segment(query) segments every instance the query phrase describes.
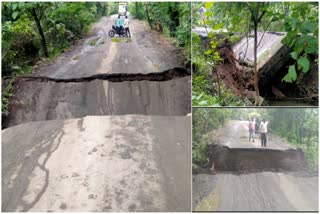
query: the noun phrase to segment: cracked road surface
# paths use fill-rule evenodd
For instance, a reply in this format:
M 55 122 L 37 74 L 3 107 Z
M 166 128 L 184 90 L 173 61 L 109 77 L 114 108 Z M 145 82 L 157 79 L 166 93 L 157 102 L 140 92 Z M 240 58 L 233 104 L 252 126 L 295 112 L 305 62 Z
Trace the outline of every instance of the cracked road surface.
M 111 18 L 102 18 L 94 27 L 90 36 L 71 50 L 63 54 L 48 65 L 40 67 L 37 72 L 27 77 L 18 79 L 15 85 L 11 104 L 9 106 L 10 113 L 3 123 L 4 128 L 27 122 L 33 121 L 82 117 L 88 115 L 113 115 L 134 114 L 157 115 L 186 115 L 191 112 L 191 77 L 184 65 L 184 58 L 181 50 L 157 33 L 148 29 L 144 22 L 133 20 L 131 25 L 133 36 L 130 42 L 126 42 L 127 38 L 121 37 L 119 42 L 114 42 L 106 35 L 109 29 L 116 19 L 113 15 Z M 95 46 L 89 46 L 92 40 L 96 41 Z
M 190 117 L 126 115 L 127 116 L 90 116 L 77 119 L 45 121 L 26 123 L 2 131 L 2 211 L 11 211 L 99 211 L 189 211 L 191 202 L 190 176 L 191 147 L 190 149 L 191 133 L 185 130 L 190 130 Z
M 131 31 L 133 35 L 130 41 L 126 38 L 120 38 L 120 42 L 114 42 L 106 35 L 116 19 L 112 16 L 103 18 L 95 25 L 89 37 L 85 39 L 47 65 L 40 64 L 33 74 L 16 80 L 9 108 L 9 115 L 5 121 L 5 128 L 2 132 L 2 211 L 137 211 L 182 211 L 187 212 L 191 210 L 191 171 L 190 167 L 191 157 L 191 118 L 185 115 L 191 112 L 191 80 L 189 71 L 184 65 L 184 57 L 182 51 L 171 42 L 157 33 L 149 30 L 144 22 L 131 20 Z
M 11 126 L 32 121 L 72 118 L 82 117 L 88 115 L 116 115 L 133 114 L 156 115 L 187 115 L 190 111 L 190 86 L 188 82 L 189 77 L 184 77 L 169 81 L 135 81 L 115 82 L 96 80 L 89 82 L 81 82 L 59 83 L 48 81 L 20 81 L 14 95 L 15 100 L 11 109 L 7 126 Z
M 227 122 L 224 126 L 208 135 L 211 139 L 214 151 L 210 151 L 216 171 L 216 175 L 206 174 L 193 174 L 193 210 L 196 211 L 307 211 L 318 211 L 318 173 L 311 173 L 306 171 L 305 160 L 302 152 L 294 147 L 288 144 L 285 140 L 274 134 L 269 134 L 267 148 L 261 148 L 259 134 L 256 138 L 255 143 L 248 143 L 248 121 L 243 121 L 233 120 Z

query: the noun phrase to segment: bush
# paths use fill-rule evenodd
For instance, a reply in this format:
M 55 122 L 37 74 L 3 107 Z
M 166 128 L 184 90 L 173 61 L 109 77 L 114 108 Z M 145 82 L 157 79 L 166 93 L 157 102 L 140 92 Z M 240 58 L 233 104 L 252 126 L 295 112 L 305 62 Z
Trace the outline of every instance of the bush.
M 21 67 L 27 66 L 32 62 L 36 60 L 39 49 L 34 39 L 36 36 L 32 27 L 32 22 L 27 16 L 22 16 L 15 22 L 8 21 L 2 24 L 2 76 L 8 76 L 13 72 Z
M 192 162 L 196 164 L 202 166 L 200 165 L 205 165 L 207 162 L 208 144 L 205 142 L 200 142 L 202 143 L 198 143 L 193 146 L 192 155 Z

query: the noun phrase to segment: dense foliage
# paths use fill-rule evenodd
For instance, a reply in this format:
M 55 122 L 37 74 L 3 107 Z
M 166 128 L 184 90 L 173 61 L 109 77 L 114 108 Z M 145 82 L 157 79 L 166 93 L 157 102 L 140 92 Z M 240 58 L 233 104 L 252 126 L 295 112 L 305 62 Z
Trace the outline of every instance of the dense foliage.
M 223 125 L 229 119 L 231 115 L 232 109 L 227 109 L 217 108 L 213 109 L 205 108 L 193 108 L 192 122 L 193 146 L 192 155 L 193 163 L 195 164 L 202 165 L 206 163 L 207 159 L 207 149 L 208 147 L 206 134 L 214 129 L 216 129 Z
M 283 138 L 289 143 L 301 148 L 305 153 L 310 169 L 318 169 L 318 144 L 319 140 L 318 131 L 318 110 L 314 108 L 276 108 L 264 109 L 242 108 L 227 108 L 223 109 L 219 108 L 195 108 L 193 111 L 193 159 L 194 163 L 201 163 L 206 160 L 207 144 L 208 140 L 206 135 L 210 132 L 222 126 L 227 121 L 231 119 L 238 120 L 240 119 L 247 120 L 253 115 L 259 115 L 260 119 L 265 118 L 269 120 L 270 122 L 268 129 L 275 134 L 277 134 Z
M 199 106 L 218 105 L 244 105 L 248 102 L 242 102 L 237 99 L 233 99 L 227 100 L 222 97 L 223 84 L 219 83 L 218 75 L 213 82 L 212 77 L 216 75 L 214 71 L 216 66 L 221 62 L 216 53 L 214 37 L 218 37 L 222 35 L 234 43 L 242 37 L 253 37 L 255 45 L 255 53 L 259 47 L 259 43 L 256 32 L 275 31 L 287 32 L 287 36 L 283 39 L 283 43 L 293 48 L 293 52 L 289 54 L 296 62 L 288 67 L 288 73 L 283 77 L 282 81 L 289 82 L 295 82 L 299 79 L 298 76 L 307 73 L 310 69 L 312 64 L 318 64 L 318 2 L 236 2 L 232 3 L 228 2 L 209 2 L 205 3 L 194 3 L 192 7 L 193 20 L 192 27 L 205 27 L 214 31 L 216 35 L 209 35 L 208 39 L 211 45 L 207 45 L 195 35 L 192 36 L 192 41 L 194 48 L 192 48 L 194 66 L 196 68 L 193 73 L 193 96 L 193 103 Z M 254 86 L 256 93 L 256 99 L 259 94 L 259 86 L 257 68 L 257 54 L 255 54 L 253 66 L 254 80 Z M 199 9 L 202 5 L 207 9 L 203 18 L 201 15 Z M 201 95 L 202 99 L 197 98 Z
M 129 4 L 130 14 L 134 16 L 139 19 L 147 21 L 151 29 L 153 29 L 163 33 L 168 36 L 174 38 L 179 46 L 183 47 L 189 60 L 191 56 L 190 48 L 191 44 L 190 32 L 191 28 L 191 7 L 190 3 L 168 2 L 134 2 Z
M 6 76 L 23 72 L 30 71 L 30 67 L 41 58 L 53 57 L 60 53 L 78 39 L 83 38 L 89 29 L 90 24 L 97 20 L 100 17 L 107 14 L 109 3 L 80 2 L 76 3 L 60 2 L 4 2 L 2 5 L 2 74 Z
M 305 153 L 310 167 L 313 168 L 318 168 L 318 144 L 319 140 L 318 131 L 318 109 L 308 109 L 304 108 L 290 109 L 291 110 L 285 109 L 280 108 L 278 109 L 268 109 L 267 117 L 274 122 L 270 123 L 270 128 L 275 132 L 281 136 L 287 139 L 288 142 L 297 146 L 303 149 Z

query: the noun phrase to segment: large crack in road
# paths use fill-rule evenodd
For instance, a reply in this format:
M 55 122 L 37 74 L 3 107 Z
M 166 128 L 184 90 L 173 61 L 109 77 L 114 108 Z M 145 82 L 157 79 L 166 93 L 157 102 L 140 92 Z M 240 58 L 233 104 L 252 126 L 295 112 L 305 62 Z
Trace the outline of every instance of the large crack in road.
M 307 170 L 306 160 L 302 151 L 291 145 L 275 134 L 268 134 L 268 139 L 267 148 L 261 148 L 259 137 L 257 137 L 254 143 L 248 141 L 248 122 L 234 120 L 228 122 L 225 126 L 208 134 L 209 142 L 209 150 L 208 155 L 209 163 L 205 169 L 193 171 L 193 210 L 196 211 L 308 211 L 318 211 L 318 173 L 312 173 Z M 215 174 L 213 175 L 212 166 L 214 166 Z
M 143 22 L 132 19 L 130 29 L 133 33 L 131 40 L 120 38 L 120 42 L 113 42 L 105 34 L 117 18 L 113 17 L 103 18 L 94 26 L 94 30 L 89 37 L 48 64 L 39 66 L 32 75 L 16 78 L 9 107 L 9 115 L 3 119 L 2 144 L 2 211 L 161 211 L 190 211 L 191 195 L 190 165 L 191 159 L 191 118 L 185 115 L 191 112 L 191 78 L 189 70 L 185 65 L 182 50 L 157 33 L 149 30 Z M 92 39 L 97 41 L 93 48 L 89 44 Z
M 42 76 L 21 76 L 17 77 L 18 80 L 47 82 L 50 81 L 60 83 L 85 82 L 88 82 L 96 80 L 106 80 L 112 82 L 136 81 L 144 81 L 142 80 L 151 81 L 166 81 L 175 79 L 183 77 L 190 76 L 190 72 L 185 69 L 186 68 L 182 68 L 176 67 L 178 68 L 173 68 L 168 70 L 156 73 L 107 73 L 97 74 L 89 76 L 78 78 L 57 78 Z
M 73 82 L 48 81 L 43 79 L 18 79 L 14 89 L 14 94 L 10 107 L 10 113 L 3 121 L 3 127 L 9 127 L 27 122 L 45 120 L 62 119 L 83 117 L 89 115 L 119 115 L 132 114 L 155 115 L 168 115 L 184 116 L 191 112 L 191 107 L 190 92 L 191 88 L 190 83 L 190 76 L 186 76 L 166 81 L 145 81 L 147 80 L 115 82 L 97 79 L 94 80 L 81 82 L 77 81 Z

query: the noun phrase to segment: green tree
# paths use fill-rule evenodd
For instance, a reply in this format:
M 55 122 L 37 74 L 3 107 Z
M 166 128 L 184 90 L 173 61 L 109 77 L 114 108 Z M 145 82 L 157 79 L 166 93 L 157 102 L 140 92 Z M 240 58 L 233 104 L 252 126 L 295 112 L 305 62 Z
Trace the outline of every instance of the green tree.
M 288 9 L 287 15 L 284 20 L 284 29 L 288 32 L 286 36 L 282 41 L 285 44 L 292 48 L 293 50 L 290 55 L 295 61 L 295 63 L 289 66 L 288 74 L 284 76 L 283 81 L 288 82 L 292 82 L 296 81 L 298 76 L 297 71 L 301 71 L 304 75 L 310 70 L 312 62 L 318 62 L 318 2 L 309 3 L 295 2 L 291 2 L 289 3 L 283 3 Z

